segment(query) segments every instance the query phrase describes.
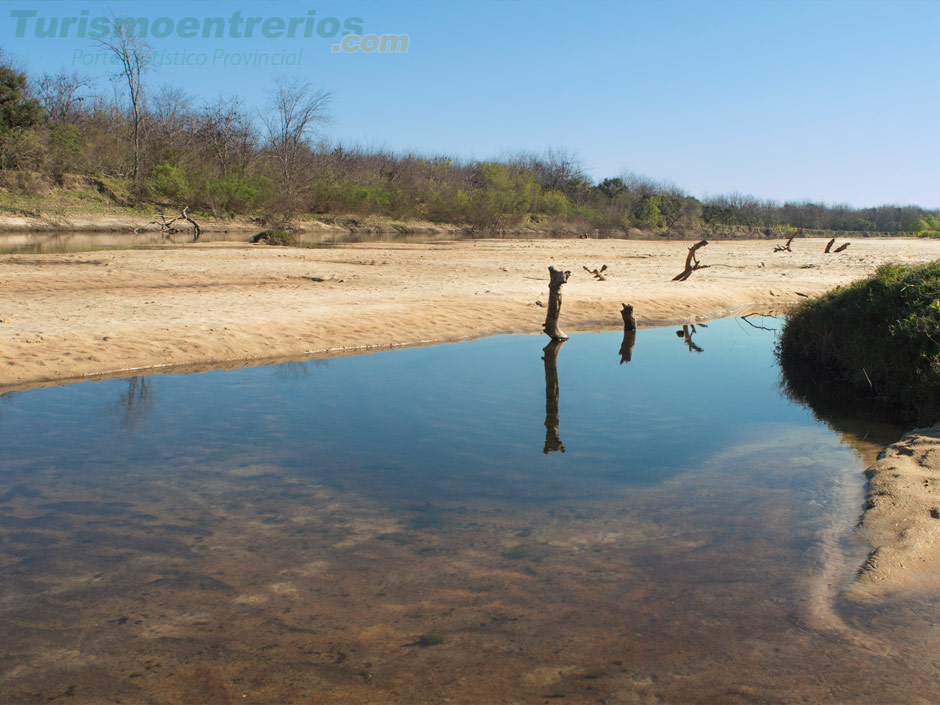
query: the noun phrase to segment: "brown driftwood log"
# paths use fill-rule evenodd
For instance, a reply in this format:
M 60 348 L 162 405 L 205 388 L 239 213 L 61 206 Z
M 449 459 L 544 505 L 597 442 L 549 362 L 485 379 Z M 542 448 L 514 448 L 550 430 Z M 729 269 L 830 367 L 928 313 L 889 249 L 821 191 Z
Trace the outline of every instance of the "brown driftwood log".
M 566 452 L 559 436 L 559 384 L 557 370 L 557 359 L 559 351 L 564 344 L 564 340 L 553 339 L 543 350 L 546 390 L 546 410 L 545 421 L 546 435 L 543 450 L 544 455 L 554 451 Z
M 785 251 L 792 252 L 791 248 L 791 244 L 794 238 L 790 237 L 784 245 L 778 245 L 774 247 L 774 252 L 780 252 Z
M 590 270 L 587 266 L 583 266 L 583 269 L 593 276 L 596 280 L 602 281 L 606 281 L 606 277 L 604 277 L 602 273 L 607 270 L 607 266 L 605 263 L 599 270 L 595 268 L 596 269 Z
M 834 251 L 833 249 L 833 253 L 837 253 L 845 251 L 849 246 L 850 244 L 851 243 L 847 242 L 837 247 Z
M 710 265 L 704 265 L 698 262 L 695 254 L 697 250 L 709 244 L 707 240 L 703 240 L 690 247 L 686 258 L 684 270 L 671 281 L 684 281 L 688 279 L 693 272 L 699 269 L 708 267 Z
M 201 229 L 197 222 L 188 215 L 188 205 L 182 209 L 179 215 L 172 218 L 168 219 L 161 213 L 146 225 L 136 229 L 134 232 L 138 233 L 145 228 L 155 224 L 160 225 L 160 231 L 164 238 L 169 234 L 175 234 L 179 230 L 173 225 L 178 221 L 184 221 L 190 223 L 193 228 L 193 242 L 197 241 L 201 231 Z
M 836 240 L 835 238 L 832 238 L 827 244 L 824 251 L 825 254 L 829 254 L 832 247 Z
M 571 273 L 570 271 L 562 271 L 550 266 L 549 268 L 550 276 L 548 309 L 543 329 L 546 334 L 554 340 L 560 341 L 567 340 L 568 336 L 561 331 L 558 325 L 558 321 L 562 300 L 560 289 L 563 284 L 566 283 Z

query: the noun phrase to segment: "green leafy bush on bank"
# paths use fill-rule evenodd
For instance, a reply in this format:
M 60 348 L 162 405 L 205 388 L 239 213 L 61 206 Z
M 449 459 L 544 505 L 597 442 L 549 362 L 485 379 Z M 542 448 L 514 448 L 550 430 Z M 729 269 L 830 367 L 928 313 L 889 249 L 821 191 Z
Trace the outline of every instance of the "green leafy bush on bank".
M 850 385 L 888 407 L 904 422 L 930 426 L 940 420 L 940 265 L 939 261 L 919 266 L 884 265 L 870 278 L 834 290 L 800 305 L 789 317 L 781 335 L 778 353 L 784 367 L 810 364 L 829 371 L 834 383 Z

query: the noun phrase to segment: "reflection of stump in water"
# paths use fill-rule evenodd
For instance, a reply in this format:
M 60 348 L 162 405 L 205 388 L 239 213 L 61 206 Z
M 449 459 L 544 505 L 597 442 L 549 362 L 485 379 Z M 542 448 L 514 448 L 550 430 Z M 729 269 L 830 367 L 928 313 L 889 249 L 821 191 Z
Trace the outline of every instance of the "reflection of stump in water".
M 560 451 L 564 453 L 565 449 L 559 437 L 559 411 L 558 407 L 559 393 L 559 386 L 557 370 L 557 356 L 565 341 L 561 340 L 552 340 L 543 350 L 543 357 L 545 373 L 546 391 L 546 414 L 545 419 L 546 435 L 543 453 L 547 454 L 553 451 Z
M 676 336 L 684 339 L 684 341 L 687 345 L 691 353 L 693 351 L 699 353 L 703 352 L 703 349 L 693 342 L 692 337 L 697 331 L 694 324 L 690 324 L 688 325 L 683 325 L 682 330 L 676 331 Z M 708 327 L 704 324 L 700 324 L 701 327 Z
M 620 364 L 630 362 L 632 358 L 632 354 L 636 339 L 636 331 L 624 331 L 624 337 L 619 351 L 621 359 Z
M 624 335 L 621 347 L 619 352 L 621 357 L 620 364 L 630 362 L 632 358 L 632 353 L 635 343 L 637 326 L 633 306 L 623 303 L 621 314 L 624 324 Z

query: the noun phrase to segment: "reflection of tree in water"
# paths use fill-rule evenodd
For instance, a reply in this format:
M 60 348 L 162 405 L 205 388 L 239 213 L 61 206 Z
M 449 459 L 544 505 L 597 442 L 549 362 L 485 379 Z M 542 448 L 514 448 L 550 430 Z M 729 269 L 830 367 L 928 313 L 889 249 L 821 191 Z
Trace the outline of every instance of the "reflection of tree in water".
M 291 361 L 275 364 L 274 369 L 275 377 L 279 379 L 294 379 L 316 375 L 316 368 L 327 368 L 332 367 L 333 360 L 329 359 L 323 358 L 300 361 Z
M 843 440 L 857 450 L 866 463 L 874 462 L 876 455 L 888 445 L 897 441 L 905 431 L 900 419 L 893 415 L 875 400 L 858 393 L 851 386 L 833 381 L 827 371 L 815 365 L 780 360 L 781 372 L 780 391 L 784 397 L 809 408 L 816 419 L 841 435 Z
M 703 352 L 703 349 L 693 342 L 692 336 L 697 333 L 696 326 L 693 324 L 686 324 L 688 325 L 683 325 L 681 330 L 676 331 L 676 337 L 683 338 L 690 352 L 695 352 L 699 353 Z M 707 324 L 698 324 L 702 328 L 707 328 Z
M 545 419 L 546 435 L 543 453 L 547 454 L 554 451 L 566 452 L 559 436 L 559 427 L 560 423 L 558 406 L 559 396 L 559 386 L 557 370 L 557 360 L 558 354 L 565 341 L 561 340 L 552 340 L 543 350 L 546 390 L 546 412 Z
M 119 397 L 115 410 L 118 415 L 121 430 L 133 430 L 137 424 L 151 413 L 154 403 L 154 398 L 149 377 L 138 376 L 128 378 L 127 392 Z
M 16 392 L 8 392 L 0 394 L 0 416 L 2 416 L 2 405 L 11 401 L 16 396 Z

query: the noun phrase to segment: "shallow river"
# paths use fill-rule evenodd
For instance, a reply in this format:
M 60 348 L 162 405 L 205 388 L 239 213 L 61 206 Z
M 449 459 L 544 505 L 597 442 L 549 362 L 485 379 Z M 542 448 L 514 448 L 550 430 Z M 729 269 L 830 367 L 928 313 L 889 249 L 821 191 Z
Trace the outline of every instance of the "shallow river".
M 0 396 L 0 702 L 528 703 L 549 701 L 615 703 L 928 703 L 940 698 L 940 607 L 928 600 L 855 605 L 840 596 L 868 551 L 852 537 L 863 495 L 863 466 L 901 430 L 849 417 L 824 423 L 781 391 L 771 332 L 730 318 L 694 327 L 639 331 L 633 348 L 621 333 L 583 333 L 544 353 L 545 337 L 507 336 L 457 344 L 230 371 L 91 382 Z M 773 319 L 749 319 L 772 329 Z

